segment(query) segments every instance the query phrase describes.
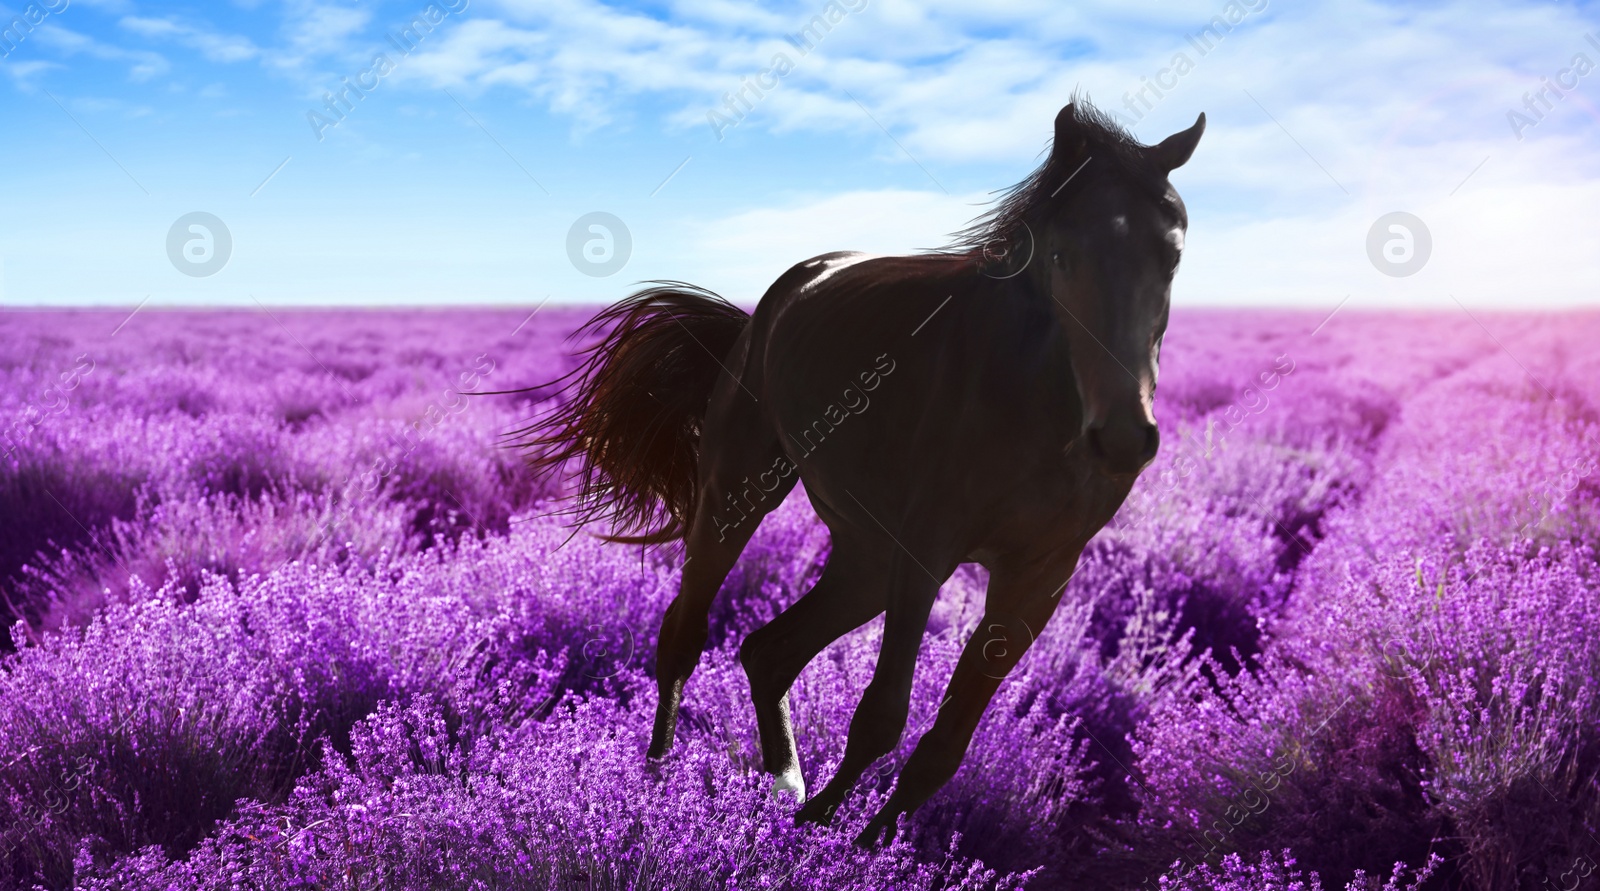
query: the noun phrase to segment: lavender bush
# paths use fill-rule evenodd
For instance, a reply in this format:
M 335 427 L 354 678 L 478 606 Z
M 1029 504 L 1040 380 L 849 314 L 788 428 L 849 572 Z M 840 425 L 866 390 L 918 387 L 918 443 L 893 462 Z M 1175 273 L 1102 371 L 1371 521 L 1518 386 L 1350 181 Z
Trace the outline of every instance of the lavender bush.
M 851 845 L 942 700 L 944 683 L 982 612 L 983 569 L 965 566 L 945 585 L 922 647 L 906 738 L 870 772 L 829 829 L 793 825 L 794 802 L 768 792 L 737 644 L 817 580 L 829 542 L 800 490 L 763 524 L 724 588 L 670 759 L 646 766 L 655 626 L 676 589 L 681 551 L 606 544 L 562 525 L 563 486 L 529 478 L 500 435 L 550 407 L 553 390 L 492 394 L 550 380 L 572 367 L 564 339 L 589 313 L 547 308 L 530 319 L 525 311 L 192 313 L 53 312 L 0 314 L 0 617 L 10 628 L 0 660 L 0 887 L 63 889 L 964 888 L 1377 889 L 1565 887 L 1600 855 L 1600 647 L 1600 371 L 1594 315 L 1484 317 L 1495 338 L 1465 316 L 1343 313 L 1316 333 L 1320 315 L 1181 311 L 1171 320 L 1158 409 L 1165 444 L 1122 511 L 1087 550 L 1058 612 L 991 706 L 957 777 L 877 851 Z M 876 621 L 828 648 L 800 677 L 790 697 L 804 765 L 814 783 L 835 766 L 882 633 Z

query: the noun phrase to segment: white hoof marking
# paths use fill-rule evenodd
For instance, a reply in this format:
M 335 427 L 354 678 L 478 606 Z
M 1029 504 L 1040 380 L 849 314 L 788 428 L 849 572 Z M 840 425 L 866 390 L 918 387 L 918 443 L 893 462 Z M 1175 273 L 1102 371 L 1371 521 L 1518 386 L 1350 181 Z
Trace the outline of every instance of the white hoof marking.
M 775 777 L 772 789 L 774 797 L 786 793 L 793 795 L 798 803 L 804 803 L 806 799 L 806 790 L 803 778 L 798 768 L 792 768 Z

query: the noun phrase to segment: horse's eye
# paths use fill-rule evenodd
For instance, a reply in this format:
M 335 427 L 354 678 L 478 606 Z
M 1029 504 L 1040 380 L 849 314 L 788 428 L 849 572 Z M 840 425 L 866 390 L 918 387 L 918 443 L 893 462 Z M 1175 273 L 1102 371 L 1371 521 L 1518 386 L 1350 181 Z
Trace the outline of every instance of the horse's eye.
M 1060 268 L 1064 268 L 1064 262 L 1062 254 L 1058 251 L 1053 253 L 1051 259 L 1054 265 Z

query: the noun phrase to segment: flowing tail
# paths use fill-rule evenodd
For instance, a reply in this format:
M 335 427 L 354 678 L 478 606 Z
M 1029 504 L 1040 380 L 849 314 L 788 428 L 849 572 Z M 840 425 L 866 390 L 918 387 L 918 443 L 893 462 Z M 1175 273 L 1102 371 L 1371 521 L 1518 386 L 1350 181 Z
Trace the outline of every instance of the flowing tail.
M 564 405 L 546 417 L 511 433 L 537 475 L 557 471 L 571 461 L 578 461 L 579 498 L 570 512 L 580 525 L 605 519 L 613 530 L 606 540 L 657 545 L 686 536 L 696 509 L 700 441 L 707 404 L 726 357 L 751 316 L 711 291 L 681 282 L 656 282 L 597 314 L 573 336 L 609 329 L 601 340 L 585 350 L 582 364 L 556 381 L 566 398 Z

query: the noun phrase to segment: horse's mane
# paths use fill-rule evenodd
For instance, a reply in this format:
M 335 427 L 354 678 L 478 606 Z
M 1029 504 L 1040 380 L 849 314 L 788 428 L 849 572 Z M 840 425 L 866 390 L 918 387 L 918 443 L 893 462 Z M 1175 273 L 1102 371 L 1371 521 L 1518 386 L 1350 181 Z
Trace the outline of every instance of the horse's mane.
M 1088 169 L 1100 166 L 1092 162 L 1077 176 L 1073 175 L 1086 158 L 1101 161 L 1135 181 L 1159 184 L 1165 180 L 1147 159 L 1144 146 L 1109 114 L 1093 106 L 1085 97 L 1075 93 L 1071 98 L 1069 122 L 1085 142 L 1081 149 L 1074 148 L 1063 151 L 1052 142 L 1046 160 L 1024 179 L 1003 192 L 995 204 L 965 228 L 953 234 L 951 243 L 939 251 L 944 253 L 964 254 L 981 251 L 988 245 L 1011 239 L 1026 220 L 1036 219 L 1054 203 L 1065 200 L 1069 191 L 1060 188 L 1069 177 L 1086 179 L 1101 172 Z

